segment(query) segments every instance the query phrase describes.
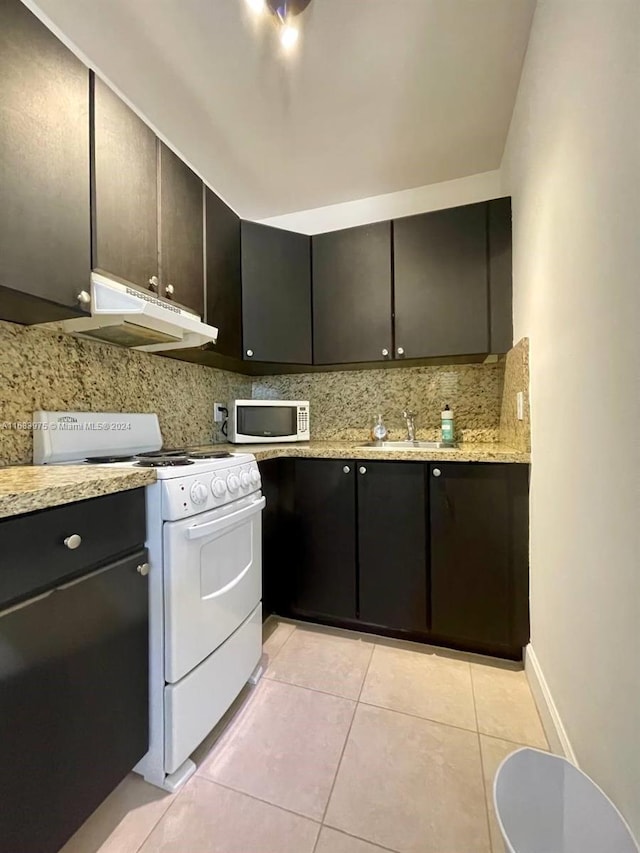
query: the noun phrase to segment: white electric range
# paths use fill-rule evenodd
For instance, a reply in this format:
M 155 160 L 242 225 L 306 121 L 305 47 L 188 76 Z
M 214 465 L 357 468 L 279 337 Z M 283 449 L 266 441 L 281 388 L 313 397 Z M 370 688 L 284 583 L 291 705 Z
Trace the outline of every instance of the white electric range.
M 150 743 L 148 753 L 134 769 L 150 783 L 173 792 L 182 786 L 197 768 L 189 756 L 215 726 L 248 681 L 258 679 L 262 649 L 262 585 L 261 514 L 265 504 L 256 457 L 247 453 L 229 453 L 209 447 L 163 451 L 157 414 L 36 412 L 34 416 L 34 464 L 72 464 L 130 468 L 154 467 L 158 481 L 146 487 L 147 547 L 149 553 L 150 637 Z

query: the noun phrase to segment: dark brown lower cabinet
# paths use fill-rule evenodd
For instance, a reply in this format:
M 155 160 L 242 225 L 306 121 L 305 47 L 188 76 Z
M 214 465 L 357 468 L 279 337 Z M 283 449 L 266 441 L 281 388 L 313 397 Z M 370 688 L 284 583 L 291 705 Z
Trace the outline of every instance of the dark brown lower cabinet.
M 142 550 L 4 615 L 0 619 L 0 728 L 3 733 L 0 749 L 0 790 L 3 798 L 0 813 L 0 850 L 13 853 L 55 853 L 135 765 L 148 749 L 148 584 L 136 569 L 147 557 Z
M 529 637 L 528 598 L 528 466 L 519 464 L 287 459 L 262 465 L 264 487 L 271 505 L 265 518 L 264 589 L 271 610 L 278 614 L 338 625 L 519 659 Z
M 487 463 L 438 463 L 430 466 L 429 485 L 431 512 L 431 592 L 432 610 L 431 631 L 440 638 L 458 644 L 508 653 L 517 652 L 528 640 L 528 467 L 522 465 Z
M 427 617 L 427 492 L 425 481 L 426 467 L 422 462 L 357 462 L 358 520 L 358 537 L 359 619 L 365 623 L 399 631 L 426 632 L 428 628 Z
M 354 463 L 341 460 L 318 460 L 296 459 L 291 466 L 292 481 L 283 487 L 291 489 L 290 498 L 291 511 L 286 515 L 284 532 L 287 546 L 291 548 L 289 582 L 289 611 L 291 615 L 313 615 L 347 620 L 356 618 L 356 512 Z
M 145 490 L 135 489 L 0 520 L 0 813 L 0 853 L 56 853 L 147 752 L 149 728 L 149 650 L 147 552 L 143 546 L 145 535 Z M 74 531 L 81 546 L 73 548 L 66 540 Z

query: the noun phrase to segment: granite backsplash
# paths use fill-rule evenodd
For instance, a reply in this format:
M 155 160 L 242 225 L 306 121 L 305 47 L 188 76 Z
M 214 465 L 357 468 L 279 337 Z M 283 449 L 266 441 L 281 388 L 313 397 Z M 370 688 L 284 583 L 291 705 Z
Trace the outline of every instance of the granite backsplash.
M 20 425 L 30 423 L 34 409 L 125 412 L 157 412 L 166 447 L 226 440 L 213 425 L 213 403 L 254 396 L 259 399 L 310 399 L 312 440 L 367 440 L 374 416 L 381 412 L 393 440 L 406 437 L 402 411 L 408 408 L 416 413 L 417 437 L 426 441 L 440 438 L 440 411 L 446 403 L 454 410 L 457 439 L 469 442 L 504 442 L 518 449 L 529 450 L 528 342 L 525 338 L 502 361 L 485 364 L 399 368 L 279 375 L 256 378 L 64 335 L 50 330 L 0 322 L 0 465 L 27 464 L 32 461 L 32 434 Z M 515 414 L 515 391 L 525 390 L 525 421 L 517 421 Z
M 510 350 L 506 357 L 505 366 L 504 388 L 502 398 L 500 424 L 500 440 L 521 451 L 530 452 L 531 448 L 530 431 L 529 372 L 529 338 L 523 338 Z M 523 392 L 523 420 L 517 418 L 517 392 Z
M 213 437 L 213 402 L 251 395 L 251 379 L 237 374 L 145 353 L 72 337 L 43 329 L 0 322 L 0 465 L 29 463 L 32 459 L 32 435 L 28 429 L 19 429 L 16 425 L 30 423 L 34 409 L 125 412 L 158 412 L 165 446 L 210 443 Z
M 376 414 L 382 414 L 392 439 L 403 439 L 407 434 L 401 411 L 410 410 L 416 413 L 416 437 L 423 440 L 437 440 L 440 436 L 440 413 L 446 403 L 454 410 L 456 433 L 459 440 L 477 442 L 499 441 L 502 393 L 504 376 L 504 361 L 482 364 L 363 370 L 282 375 L 253 378 L 253 397 L 260 399 L 308 399 L 310 403 L 311 440 L 366 440 Z

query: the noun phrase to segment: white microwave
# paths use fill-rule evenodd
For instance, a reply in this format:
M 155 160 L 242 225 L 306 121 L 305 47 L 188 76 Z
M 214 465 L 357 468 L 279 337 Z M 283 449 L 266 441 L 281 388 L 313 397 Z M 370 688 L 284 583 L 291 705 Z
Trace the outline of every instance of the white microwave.
M 310 441 L 309 410 L 309 401 L 259 400 L 234 400 L 229 408 L 228 438 L 231 443 L 257 443 Z

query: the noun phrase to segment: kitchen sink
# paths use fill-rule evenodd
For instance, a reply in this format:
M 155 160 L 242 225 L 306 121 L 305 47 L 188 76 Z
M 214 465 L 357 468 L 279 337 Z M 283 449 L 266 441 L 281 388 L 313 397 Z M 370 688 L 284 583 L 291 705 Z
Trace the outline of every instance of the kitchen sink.
M 403 449 L 412 450 L 426 450 L 455 449 L 457 445 L 445 442 L 437 441 L 422 441 L 416 440 L 414 441 L 401 440 L 397 441 L 372 441 L 364 443 L 358 446 L 374 449 L 383 450 Z

